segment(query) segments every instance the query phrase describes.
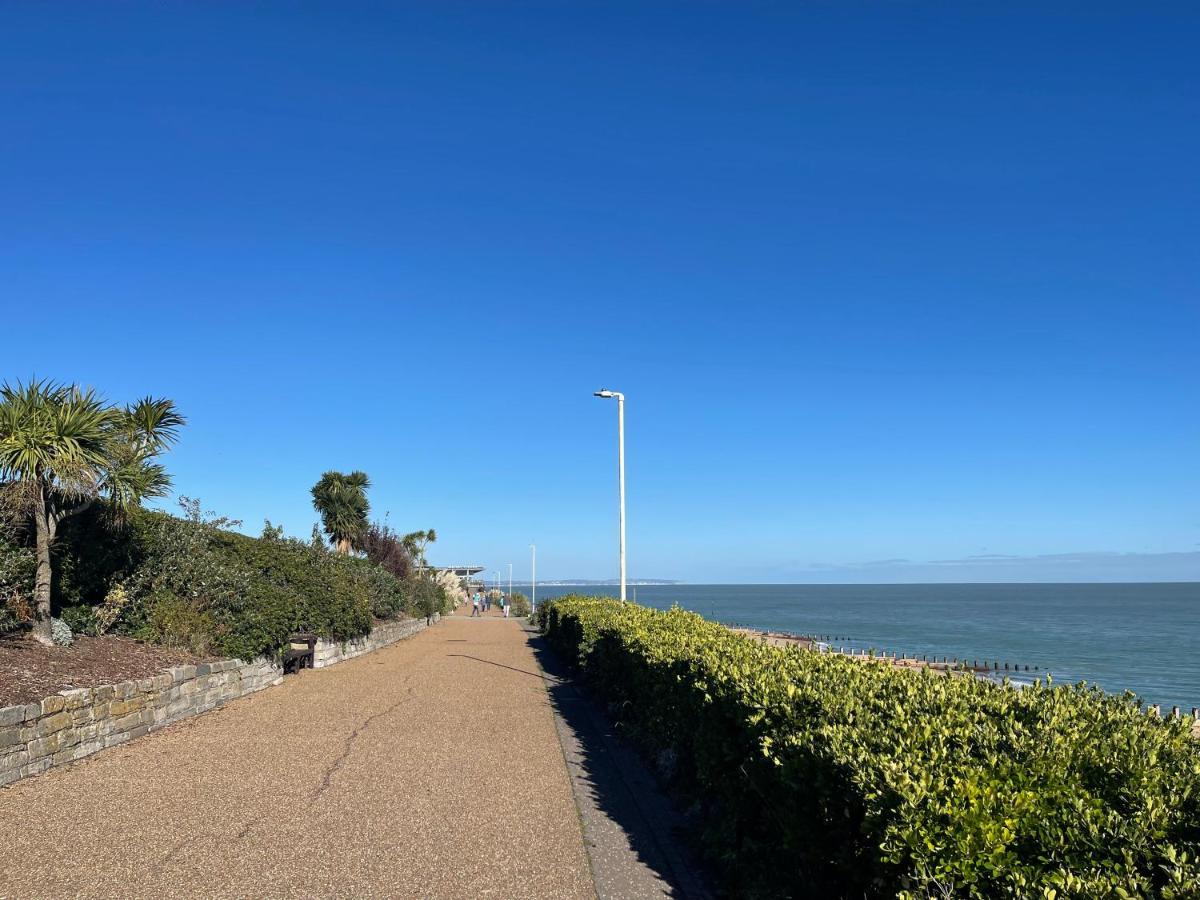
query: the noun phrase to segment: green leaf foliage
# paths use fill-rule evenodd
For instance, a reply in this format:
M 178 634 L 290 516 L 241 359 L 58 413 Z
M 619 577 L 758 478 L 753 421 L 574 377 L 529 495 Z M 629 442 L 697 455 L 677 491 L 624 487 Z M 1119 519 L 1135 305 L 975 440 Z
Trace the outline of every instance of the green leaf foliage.
M 253 538 L 224 529 L 227 520 L 206 520 L 194 502 L 185 504 L 189 516 L 183 519 L 155 511 L 137 510 L 120 530 L 107 527 L 103 509 L 71 519 L 56 549 L 62 575 L 56 586 L 56 608 L 99 605 L 114 585 L 122 585 L 130 597 L 113 628 L 148 640 L 246 659 L 277 652 L 296 631 L 311 631 L 330 640 L 347 640 L 368 633 L 377 619 L 426 615 L 418 579 L 402 581 L 363 558 L 327 552 L 304 541 L 283 538 L 273 531 L 266 538 Z M 78 608 L 70 615 L 84 617 Z
M 677 608 L 665 612 L 605 599 L 570 597 L 539 606 L 539 621 L 552 646 L 579 669 L 592 690 L 616 712 L 618 725 L 659 758 L 672 760 L 675 786 L 694 799 L 714 858 L 738 897 L 1040 897 L 1200 897 L 1200 750 L 1187 719 L 1177 722 L 1147 716 L 1132 696 L 1115 697 L 1085 686 L 1011 688 L 964 676 L 947 676 L 761 643 Z
M 368 476 L 359 470 L 348 474 L 327 470 L 311 490 L 314 507 L 321 517 L 325 531 L 341 553 L 348 553 L 352 550 L 361 548 L 368 525 L 369 504 L 365 492 L 370 486 Z

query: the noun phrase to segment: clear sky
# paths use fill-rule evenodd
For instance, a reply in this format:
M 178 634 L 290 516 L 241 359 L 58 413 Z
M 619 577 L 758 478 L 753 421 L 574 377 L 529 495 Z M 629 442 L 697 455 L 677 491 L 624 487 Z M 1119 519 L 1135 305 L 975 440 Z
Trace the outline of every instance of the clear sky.
M 1200 11 L 1194 3 L 438 3 L 5 3 L 0 19 L 0 377 L 83 381 L 121 402 L 148 393 L 173 397 L 191 421 L 169 463 L 178 490 L 257 532 L 266 517 L 305 537 L 315 519 L 307 491 L 326 468 L 367 471 L 374 510 L 401 530 L 436 526 L 435 563 L 481 563 L 526 577 L 532 540 L 545 578 L 616 576 L 616 405 L 591 397 L 601 386 L 626 391 L 630 576 L 702 582 L 1200 578 Z

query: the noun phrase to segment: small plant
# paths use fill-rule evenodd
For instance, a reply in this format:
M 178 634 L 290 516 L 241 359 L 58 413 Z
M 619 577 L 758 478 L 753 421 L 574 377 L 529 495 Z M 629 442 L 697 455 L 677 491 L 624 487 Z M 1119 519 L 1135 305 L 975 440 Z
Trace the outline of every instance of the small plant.
M 74 635 L 69 625 L 62 618 L 52 618 L 51 623 L 51 640 L 54 645 L 62 647 L 68 647 L 74 642 Z
M 0 485 L 0 635 L 25 627 L 34 620 L 34 607 L 32 602 L 36 561 L 33 550 L 27 546 L 20 529 L 13 523 L 14 517 L 12 495 L 12 486 Z
M 74 634 L 95 635 L 97 626 L 93 608 L 84 604 L 64 608 L 61 612 L 61 619 Z
M 102 604 L 94 610 L 94 618 L 97 635 L 103 635 L 114 625 L 128 605 L 130 599 L 127 591 L 123 583 L 118 583 L 109 589 Z
M 410 577 L 408 584 L 412 599 L 414 610 L 417 614 L 426 618 L 427 622 L 431 622 L 433 615 L 446 612 L 446 594 L 444 588 L 432 579 L 421 575 Z
M 26 612 L 28 619 L 18 614 L 16 599 L 10 596 L 4 603 L 0 603 L 0 636 L 23 628 L 27 620 L 32 618 L 32 611 L 30 607 Z
M 156 641 L 170 647 L 184 647 L 198 654 L 207 654 L 211 649 L 211 635 L 214 629 L 211 616 L 183 598 L 166 593 L 152 597 L 147 606 L 147 619 L 146 632 Z
M 511 604 L 511 614 L 520 617 L 525 617 L 530 615 L 531 610 L 529 598 L 521 592 L 513 592 L 509 599 Z

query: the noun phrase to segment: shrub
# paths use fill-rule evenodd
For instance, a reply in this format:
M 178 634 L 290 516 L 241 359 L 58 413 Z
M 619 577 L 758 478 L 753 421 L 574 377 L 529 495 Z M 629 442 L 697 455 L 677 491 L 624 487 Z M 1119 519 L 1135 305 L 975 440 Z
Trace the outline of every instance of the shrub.
M 62 647 L 68 647 L 74 642 L 74 635 L 69 625 L 62 618 L 52 618 L 51 623 L 51 639 L 54 645 Z
M 414 570 L 412 555 L 399 536 L 385 524 L 376 522 L 369 525 L 362 536 L 362 548 L 368 560 L 400 580 L 406 579 Z
M 144 602 L 144 621 L 139 631 L 140 637 L 171 647 L 183 647 L 203 656 L 211 651 L 215 630 L 212 612 L 203 610 L 189 600 L 166 591 L 152 593 Z
M 307 543 L 282 537 L 275 527 L 266 527 L 260 540 L 226 530 L 233 522 L 201 513 L 198 502 L 184 499 L 184 519 L 144 509 L 133 514 L 126 528 L 116 531 L 104 527 L 103 519 L 80 516 L 58 546 L 64 558 L 63 597 L 94 605 L 97 630 L 120 629 L 143 639 L 244 658 L 277 652 L 295 631 L 312 631 L 330 640 L 346 640 L 368 633 L 375 619 L 417 614 L 407 584 L 365 559 L 326 552 Z
M 241 623 L 232 612 L 241 607 L 252 594 L 252 572 L 239 560 L 221 550 L 222 522 L 207 520 L 196 509 L 192 509 L 187 519 L 180 519 L 160 513 L 146 512 L 132 523 L 136 562 L 124 583 L 131 598 L 125 617 L 127 627 L 143 639 L 196 648 L 211 645 L 222 646 Z M 181 605 L 191 606 L 197 615 L 185 615 Z M 187 626 L 201 629 L 194 634 L 185 633 Z
M 529 598 L 521 592 L 513 592 L 510 599 L 512 609 L 511 614 L 517 616 L 528 616 L 531 610 Z
M 449 611 L 447 597 L 444 588 L 432 579 L 423 575 L 413 575 L 406 581 L 406 586 L 411 596 L 415 613 L 428 619 L 435 614 L 445 614 Z
M 379 619 L 388 619 L 413 613 L 413 606 L 403 584 L 388 572 L 378 567 L 370 565 L 362 566 L 356 565 L 352 570 L 356 578 L 360 580 L 367 594 L 372 615 Z M 358 564 L 359 560 L 348 560 Z
M 1200 748 L 1190 735 L 1190 721 L 1163 721 L 1142 713 L 1134 698 L 1105 695 L 1094 688 L 1039 685 L 1020 691 L 968 677 L 949 677 L 763 644 L 679 609 L 662 612 L 604 599 L 564 598 L 543 604 L 539 616 L 550 644 L 578 667 L 593 690 L 616 710 L 620 725 L 649 751 L 673 755 L 677 788 L 697 799 L 709 846 L 738 896 L 873 897 L 1194 897 L 1200 880 Z
M 61 614 L 61 619 L 74 634 L 94 635 L 98 633 L 95 614 L 92 607 L 85 605 L 78 605 L 62 609 Z
M 433 580 L 442 590 L 444 594 L 442 612 L 445 613 L 468 600 L 467 592 L 463 583 L 463 579 L 455 574 L 452 570 L 444 569 L 426 569 L 424 573 Z
M 36 557 L 31 549 L 16 542 L 14 535 L 0 529 L 0 634 L 8 633 L 26 626 L 33 618 L 33 591 L 36 568 Z
M 124 583 L 116 583 L 108 590 L 102 603 L 94 609 L 95 633 L 101 635 L 107 633 L 119 620 L 129 604 L 130 598 Z

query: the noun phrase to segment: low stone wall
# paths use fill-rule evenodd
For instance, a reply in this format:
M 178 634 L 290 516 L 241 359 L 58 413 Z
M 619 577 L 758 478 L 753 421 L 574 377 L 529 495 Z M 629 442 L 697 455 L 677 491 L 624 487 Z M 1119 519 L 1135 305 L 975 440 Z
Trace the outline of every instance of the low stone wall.
M 323 640 L 318 640 L 314 654 L 314 668 L 322 668 L 381 648 L 425 629 L 427 626 L 424 618 L 383 623 L 374 628 L 370 634 L 363 637 L 344 642 L 330 642 Z M 433 617 L 434 624 L 441 619 L 436 613 Z
M 283 681 L 282 669 L 273 660 L 261 659 L 249 663 L 233 660 L 171 668 L 157 676 L 106 686 L 63 691 L 38 703 L 0 708 L 0 786 L 134 739 L 171 723 L 207 711 Z M 325 667 L 388 645 L 427 628 L 424 619 L 385 623 L 375 628 L 369 636 L 343 643 L 318 641 L 315 654 L 315 668 Z
M 178 720 L 192 716 L 280 682 L 283 674 L 276 663 L 265 659 L 247 663 L 235 659 L 168 669 L 158 676 L 94 688 L 67 690 L 36 703 L 0 709 L 0 786 L 44 771 L 52 766 L 70 762 L 143 735 Z

